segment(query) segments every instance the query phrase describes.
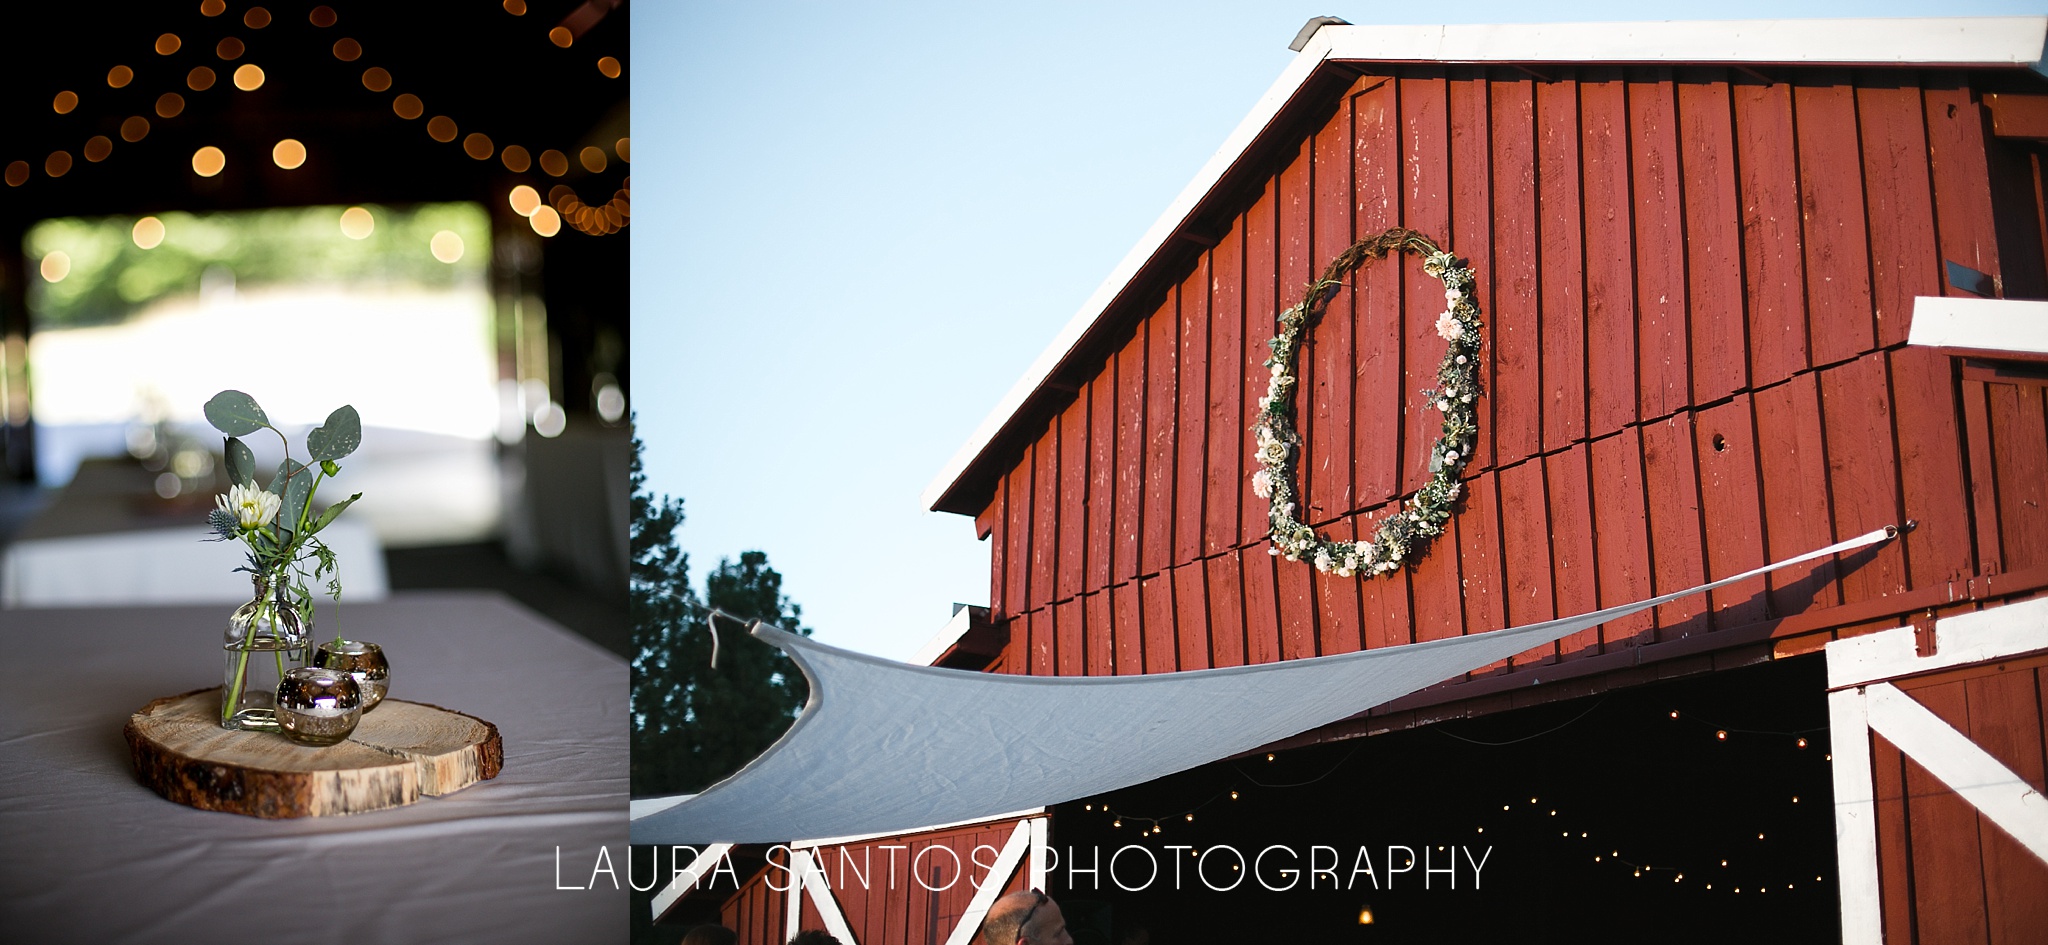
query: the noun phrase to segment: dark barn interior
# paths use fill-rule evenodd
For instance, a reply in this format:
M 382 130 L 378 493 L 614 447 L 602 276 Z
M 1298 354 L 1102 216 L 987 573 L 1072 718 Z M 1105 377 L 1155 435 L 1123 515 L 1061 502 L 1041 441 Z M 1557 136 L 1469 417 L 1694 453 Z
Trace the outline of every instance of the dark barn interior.
M 1270 939 L 1372 942 L 1626 942 L 1826 941 L 1839 934 L 1822 660 L 1811 656 L 1618 690 L 1610 693 L 1307 748 L 1243 757 L 1055 809 L 1050 844 L 1062 858 L 1078 847 L 1082 866 L 1101 865 L 1101 889 L 1063 864 L 1048 872 L 1049 891 L 1064 905 L 1078 943 L 1128 941 L 1132 929 L 1149 928 L 1152 943 Z M 1261 873 L 1233 886 L 1236 861 L 1226 844 L 1249 862 L 1274 844 Z M 1335 875 L 1288 877 L 1282 869 L 1303 869 L 1311 856 Z M 1133 843 L 1159 856 L 1159 875 L 1146 884 L 1153 860 L 1135 850 L 1110 859 Z M 1170 856 L 1185 859 L 1181 889 L 1174 892 Z M 1372 873 L 1358 872 L 1363 847 Z

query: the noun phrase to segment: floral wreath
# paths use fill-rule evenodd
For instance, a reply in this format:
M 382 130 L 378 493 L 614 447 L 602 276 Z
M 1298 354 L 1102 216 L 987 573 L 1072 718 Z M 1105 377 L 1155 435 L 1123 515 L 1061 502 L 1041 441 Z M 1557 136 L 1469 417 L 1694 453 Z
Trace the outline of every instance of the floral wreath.
M 1456 476 L 1467 462 L 1477 433 L 1478 353 L 1481 346 L 1479 309 L 1472 295 L 1473 272 L 1420 232 L 1395 227 L 1343 250 L 1308 289 L 1304 300 L 1278 316 L 1279 333 L 1269 341 L 1271 379 L 1254 428 L 1260 468 L 1252 476 L 1252 493 L 1270 501 L 1271 553 L 1293 561 L 1309 559 L 1319 571 L 1347 576 L 1362 572 L 1369 576 L 1394 571 L 1444 529 L 1463 490 Z M 1295 473 L 1302 446 L 1294 424 L 1297 355 L 1305 333 L 1320 317 L 1348 274 L 1392 251 L 1423 256 L 1423 270 L 1445 284 L 1446 310 L 1436 319 L 1435 330 L 1449 345 L 1437 373 L 1437 386 L 1422 393 L 1443 416 L 1442 434 L 1431 450 L 1430 478 L 1405 504 L 1379 523 L 1369 540 L 1331 542 L 1297 519 Z

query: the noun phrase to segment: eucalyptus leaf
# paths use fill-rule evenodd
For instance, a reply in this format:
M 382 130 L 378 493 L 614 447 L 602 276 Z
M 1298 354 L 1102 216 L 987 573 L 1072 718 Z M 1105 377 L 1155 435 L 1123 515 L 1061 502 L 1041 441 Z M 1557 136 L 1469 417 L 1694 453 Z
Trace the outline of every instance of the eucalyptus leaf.
M 272 480 L 266 488 L 270 492 L 276 495 L 283 496 L 286 485 L 287 478 L 293 467 L 299 465 L 288 458 L 279 467 Z
M 345 405 L 333 412 L 320 427 L 313 429 L 307 436 L 307 448 L 313 459 L 329 461 L 341 459 L 354 451 L 361 443 L 361 423 L 357 412 L 351 405 Z
M 255 462 L 252 450 L 238 438 L 230 436 L 224 440 L 224 459 L 226 470 L 232 484 L 246 486 L 252 484 L 255 471 Z
M 225 390 L 218 393 L 204 405 L 204 413 L 209 422 L 220 431 L 231 436 L 246 436 L 268 427 L 269 422 L 265 413 L 250 395 L 236 390 Z
M 289 459 L 285 462 L 292 468 L 284 490 L 281 517 L 292 531 L 296 531 L 301 516 L 306 510 L 313 491 L 315 475 L 312 469 Z
M 308 529 L 308 534 L 316 534 L 335 519 L 343 510 L 361 497 L 361 493 L 356 493 L 348 498 L 327 508 Z

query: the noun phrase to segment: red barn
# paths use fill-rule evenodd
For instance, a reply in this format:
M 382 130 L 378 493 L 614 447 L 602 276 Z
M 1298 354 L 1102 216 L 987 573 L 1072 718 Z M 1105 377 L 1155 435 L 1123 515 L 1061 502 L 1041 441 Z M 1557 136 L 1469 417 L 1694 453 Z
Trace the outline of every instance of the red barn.
M 997 888 L 1043 887 L 1064 905 L 1078 941 L 1191 940 L 1282 931 L 1352 937 L 1718 940 L 1737 934 L 1874 942 L 2038 943 L 2048 926 L 2048 816 L 2042 667 L 2047 664 L 2048 304 L 2048 265 L 2041 143 L 2048 141 L 2047 18 L 1308 28 L 1295 63 L 932 487 L 930 507 L 970 516 L 994 549 L 988 613 L 963 612 L 938 661 L 1011 674 L 1156 674 L 1402 646 L 1594 611 L 1722 578 L 1890 524 L 1914 523 L 1903 539 L 1619 619 L 1275 746 L 1096 799 L 903 837 L 811 842 L 768 853 L 756 874 L 680 892 L 760 944 L 818 926 L 860 943 L 963 942 Z M 1380 577 L 1343 576 L 1269 554 L 1268 506 L 1248 486 L 1274 322 L 1343 248 L 1393 226 L 1416 229 L 1468 263 L 1483 326 L 1478 436 L 1461 474 L 1462 504 L 1427 552 Z M 1417 392 L 1437 382 L 1441 286 L 1413 260 L 1389 257 L 1348 279 L 1301 348 L 1299 517 L 1332 539 L 1362 538 L 1429 479 L 1439 416 Z M 1159 863 L 1228 847 L 1257 886 L 1162 885 Z M 904 876 L 785 884 L 793 857 L 818 858 L 824 875 L 894 845 Z M 1078 870 L 1073 858 L 1145 844 L 1155 877 Z M 1278 871 L 1250 854 L 1279 845 L 1291 859 Z M 944 886 L 963 871 L 1002 882 Z

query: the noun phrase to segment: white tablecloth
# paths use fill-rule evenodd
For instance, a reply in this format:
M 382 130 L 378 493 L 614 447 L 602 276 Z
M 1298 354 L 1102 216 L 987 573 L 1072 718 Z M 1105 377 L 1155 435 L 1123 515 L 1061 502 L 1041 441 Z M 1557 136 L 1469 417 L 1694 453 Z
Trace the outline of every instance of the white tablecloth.
M 137 782 L 121 732 L 129 715 L 152 699 L 218 684 L 222 665 L 218 640 L 227 613 L 219 606 L 21 610 L 0 615 L 0 940 L 43 943 L 274 941 L 294 943 L 619 943 L 627 938 L 627 667 L 623 660 L 493 593 L 407 591 L 380 603 L 344 604 L 339 617 L 349 636 L 382 643 L 393 662 L 392 696 L 456 709 L 496 723 L 504 744 L 504 769 L 498 778 L 405 808 L 340 817 L 273 821 L 193 809 L 164 800 Z M 600 873 L 596 889 L 557 889 L 588 884 L 602 848 L 622 890 Z

